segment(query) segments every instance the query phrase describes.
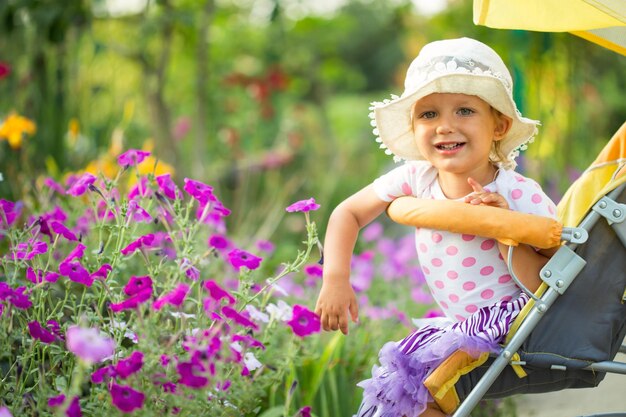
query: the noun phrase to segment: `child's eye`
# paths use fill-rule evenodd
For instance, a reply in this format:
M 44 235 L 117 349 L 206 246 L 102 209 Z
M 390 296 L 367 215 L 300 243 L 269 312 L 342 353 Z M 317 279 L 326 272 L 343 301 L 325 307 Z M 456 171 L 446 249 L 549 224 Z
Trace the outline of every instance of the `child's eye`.
M 458 113 L 463 116 L 467 116 L 473 114 L 474 112 L 472 109 L 468 108 L 462 108 L 460 109 L 459 109 Z
M 433 118 L 437 115 L 435 111 L 428 111 L 421 113 L 419 116 L 419 118 L 426 119 L 431 119 Z

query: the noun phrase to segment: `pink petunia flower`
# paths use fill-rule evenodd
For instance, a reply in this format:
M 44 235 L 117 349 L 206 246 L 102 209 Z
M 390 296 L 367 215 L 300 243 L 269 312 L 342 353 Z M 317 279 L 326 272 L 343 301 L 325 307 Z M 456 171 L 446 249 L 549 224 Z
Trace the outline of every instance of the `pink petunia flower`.
M 11 73 L 11 66 L 6 62 L 0 61 L 0 80 L 1 80 L 8 77 Z M 0 410 L 5 408 L 6 407 L 2 407 Z M 0 416 L 4 417 L 1 413 Z
M 316 203 L 314 198 L 311 198 L 307 200 L 301 200 L 294 203 L 289 206 L 285 209 L 288 212 L 305 212 L 314 211 L 321 207 Z
M 209 280 L 204 283 L 204 288 L 208 291 L 210 296 L 214 301 L 220 303 L 221 299 L 225 298 L 229 304 L 234 304 L 236 300 L 228 291 L 219 286 L 214 280 Z
M 275 245 L 270 241 L 266 240 L 260 240 L 256 242 L 256 246 L 259 251 L 269 254 L 273 253 L 275 249 Z
M 316 314 L 305 307 L 300 305 L 293 305 L 292 318 L 287 323 L 292 329 L 295 334 L 300 337 L 304 337 L 314 333 L 318 333 L 321 327 L 320 318 Z
M 69 328 L 66 333 L 66 345 L 69 350 L 88 364 L 100 362 L 106 358 L 113 355 L 115 350 L 115 343 L 113 339 L 103 334 L 97 328 L 85 328 L 74 325 Z
M 246 251 L 239 249 L 234 249 L 228 253 L 228 259 L 231 264 L 236 270 L 240 270 L 241 267 L 245 267 L 251 270 L 257 269 L 260 265 L 262 258 L 256 256 Z
M 59 184 L 51 178 L 49 177 L 48 177 L 44 179 L 44 185 L 50 189 L 62 195 L 66 194 L 65 193 L 65 189 Z
M 77 197 L 84 194 L 88 190 L 90 185 L 91 185 L 95 182 L 96 178 L 95 176 L 89 173 L 85 173 L 75 181 L 70 187 L 67 191 L 66 194 L 72 195 Z
M 129 386 L 122 386 L 115 383 L 111 383 L 110 393 L 113 405 L 121 411 L 125 413 L 129 413 L 137 409 L 143 408 L 145 396 L 142 392 L 135 390 Z
M 86 246 L 81 243 L 79 243 L 68 255 L 61 263 L 68 263 L 74 260 L 75 259 L 79 259 L 83 257 L 86 249 Z
M 123 167 L 130 166 L 134 166 L 140 164 L 147 157 L 151 155 L 151 153 L 147 151 L 138 150 L 134 149 L 131 149 L 118 156 L 118 164 Z
M 103 264 L 100 268 L 91 274 L 91 278 L 95 279 L 99 279 L 103 281 L 105 280 L 112 269 L 111 265 L 107 264 Z
M 126 246 L 126 247 L 120 250 L 121 253 L 126 256 L 132 254 L 137 250 L 143 247 L 150 247 L 153 243 L 155 238 L 155 234 L 147 234 L 140 237 Z
M 138 197 L 146 197 L 151 194 L 151 190 L 148 184 L 148 177 L 141 177 L 137 183 L 129 190 L 128 195 L 129 200 L 134 200 Z
M 239 325 L 257 330 L 258 330 L 258 326 L 253 322 L 249 319 L 236 311 L 236 310 L 229 306 L 224 306 L 221 310 L 225 317 L 232 320 Z
M 170 304 L 176 307 L 180 307 L 183 303 L 190 288 L 186 283 L 180 283 L 175 289 L 163 296 L 159 298 L 154 302 L 152 306 L 154 310 L 159 310 L 166 304 Z
M 43 282 L 43 271 L 39 270 L 35 271 L 32 267 L 29 266 L 26 272 L 26 278 L 33 283 L 36 284 Z
M 153 283 L 150 276 L 131 276 L 128 282 L 124 288 L 124 293 L 129 296 L 132 296 L 145 291 L 149 289 L 152 290 Z

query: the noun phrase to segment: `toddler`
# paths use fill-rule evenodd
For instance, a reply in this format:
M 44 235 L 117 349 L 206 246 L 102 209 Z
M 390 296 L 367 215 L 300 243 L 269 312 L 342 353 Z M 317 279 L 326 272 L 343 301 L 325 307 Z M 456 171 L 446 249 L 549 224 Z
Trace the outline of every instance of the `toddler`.
M 436 41 L 424 46 L 407 71 L 404 94 L 373 105 L 371 115 L 377 140 L 386 151 L 407 162 L 379 178 L 338 205 L 329 219 L 325 240 L 325 261 L 322 286 L 316 308 L 324 329 L 348 332 L 348 315 L 355 322 L 359 314 L 355 294 L 349 282 L 351 258 L 359 230 L 383 213 L 393 199 L 407 195 L 423 199 L 456 200 L 469 204 L 494 206 L 554 218 L 555 207 L 536 182 L 515 172 L 515 156 L 536 134 L 538 122 L 521 116 L 512 97 L 512 80 L 508 70 L 496 52 L 481 42 L 467 38 Z M 365 389 L 363 399 L 358 417 L 398 417 L 443 416 L 422 381 L 450 354 L 459 349 L 472 353 L 498 350 L 511 324 L 528 299 L 511 278 L 506 264 L 508 247 L 496 240 L 470 235 L 418 228 L 415 237 L 418 258 L 431 293 L 448 320 L 423 326 L 400 341 L 384 344 L 379 355 L 380 366 L 374 366 L 372 378 L 358 384 Z M 539 272 L 554 251 L 538 251 L 526 245 L 519 245 L 513 253 L 512 266 L 521 282 L 534 292 L 540 284 Z

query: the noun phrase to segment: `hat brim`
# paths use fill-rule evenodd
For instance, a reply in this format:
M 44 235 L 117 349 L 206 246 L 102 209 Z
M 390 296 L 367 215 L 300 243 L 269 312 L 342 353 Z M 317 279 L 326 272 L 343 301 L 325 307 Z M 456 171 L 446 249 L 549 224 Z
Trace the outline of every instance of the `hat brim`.
M 384 145 L 394 154 L 398 157 L 407 160 L 420 160 L 424 159 L 416 144 L 411 123 L 411 113 L 414 102 L 433 93 L 456 93 L 478 96 L 494 108 L 512 119 L 512 126 L 500 143 L 502 153 L 514 164 L 513 160 L 517 154 L 516 149 L 531 140 L 537 132 L 538 121 L 522 117 L 518 111 L 509 93 L 502 82 L 490 75 L 463 74 L 447 74 L 429 80 L 412 92 L 406 93 L 401 97 L 378 106 L 374 107 L 374 116 L 379 137 Z

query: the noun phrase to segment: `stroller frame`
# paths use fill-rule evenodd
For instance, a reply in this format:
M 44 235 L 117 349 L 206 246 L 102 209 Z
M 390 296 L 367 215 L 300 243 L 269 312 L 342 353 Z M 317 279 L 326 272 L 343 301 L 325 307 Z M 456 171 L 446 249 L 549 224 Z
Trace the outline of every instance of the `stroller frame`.
M 619 186 L 598 201 L 576 228 L 563 228 L 562 239 L 566 241 L 540 272 L 541 278 L 548 286 L 547 290 L 539 297 L 533 294 L 523 286 L 511 271 L 511 275 L 520 287 L 534 299 L 535 303 L 515 333 L 482 377 L 458 407 L 452 417 L 464 417 L 469 416 L 507 365 L 524 365 L 525 362 L 512 360 L 515 354 L 559 296 L 563 295 L 587 262 L 573 251 L 581 244 L 587 241 L 588 233 L 599 220 L 604 218 L 613 229 L 621 242 L 626 248 L 626 204 L 620 204 L 616 200 L 626 187 L 625 183 Z M 603 361 L 594 363 L 584 368 L 583 370 L 622 374 L 626 375 L 626 363 L 614 361 Z M 553 365 L 551 369 L 560 370 L 567 370 L 564 365 Z M 619 352 L 626 353 L 626 345 L 621 345 Z M 626 414 L 605 414 L 605 416 L 626 416 Z M 513 255 L 511 247 L 509 258 Z

